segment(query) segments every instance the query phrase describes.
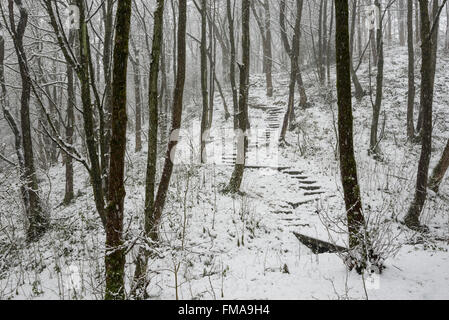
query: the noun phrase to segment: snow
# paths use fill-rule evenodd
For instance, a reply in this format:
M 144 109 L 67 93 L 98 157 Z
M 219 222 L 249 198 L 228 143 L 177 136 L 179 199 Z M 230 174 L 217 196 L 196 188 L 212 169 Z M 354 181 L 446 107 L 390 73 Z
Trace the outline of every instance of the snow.
M 449 299 L 449 273 L 448 237 L 449 229 L 449 185 L 446 177 L 439 195 L 432 195 L 426 204 L 422 222 L 430 227 L 430 235 L 424 237 L 405 228 L 400 222 L 409 206 L 413 194 L 420 147 L 406 142 L 405 119 L 407 82 L 406 73 L 406 48 L 387 49 L 385 71 L 385 89 L 382 109 L 387 117 L 384 138 L 380 145 L 383 161 L 375 161 L 367 155 L 371 111 L 369 96 L 354 105 L 354 138 L 364 209 L 368 216 L 388 227 L 386 234 L 399 246 L 396 254 L 386 259 L 386 268 L 380 276 L 377 288 L 367 288 L 362 276 L 348 270 L 336 254 L 313 254 L 296 239 L 292 230 L 325 240 L 330 237 L 341 246 L 347 242 L 346 235 L 325 227 L 327 219 L 345 218 L 338 165 L 334 151 L 336 141 L 331 109 L 336 119 L 336 105 L 326 103 L 321 90 L 313 82 L 313 75 L 306 72 L 304 76 L 311 107 L 305 110 L 295 109 L 299 129 L 286 135 L 289 146 L 279 149 L 277 166 L 285 166 L 302 173 L 291 174 L 273 169 L 246 169 L 241 194 L 234 197 L 221 193 L 230 178 L 233 167 L 221 164 L 200 166 L 176 165 L 161 225 L 162 242 L 156 257 L 149 261 L 150 299 L 174 299 L 176 291 L 182 299 Z M 19 188 L 14 176 L 2 172 L 0 181 L 11 182 L 0 185 L 1 226 L 7 226 L 0 239 L 0 299 L 101 299 L 103 290 L 104 232 L 94 204 L 88 176 L 81 164 L 75 164 L 77 197 L 67 208 L 60 204 L 64 194 L 64 168 L 60 165 L 49 170 L 48 178 L 42 173 L 43 195 L 49 196 L 53 228 L 39 242 L 29 246 L 25 245 L 17 195 Z M 131 135 L 128 141 L 125 215 L 126 245 L 136 244 L 127 256 L 126 275 L 127 291 L 134 272 L 133 265 L 141 240 L 146 162 L 146 152 L 135 153 Z M 436 162 L 449 135 L 448 57 L 440 57 L 436 80 L 434 148 L 432 167 Z M 250 98 L 251 105 L 286 108 L 288 74 L 278 73 L 275 77 L 275 93 L 273 98 L 265 98 L 264 76 L 251 76 Z M 267 112 L 260 108 L 250 108 L 250 120 L 253 128 L 265 126 Z M 215 103 L 215 128 L 220 128 L 224 121 L 221 98 L 217 95 Z M 177 149 L 186 150 L 199 144 L 198 139 L 188 139 L 187 129 Z M 364 90 L 368 90 L 367 65 L 363 63 L 358 73 Z M 301 181 L 319 187 L 320 194 L 308 195 Z M 78 270 L 81 284 L 74 293 L 68 285 Z M 160 175 L 165 149 L 159 150 L 158 172 Z M 210 135 L 217 139 L 221 136 L 217 130 Z M 195 105 L 188 105 L 187 110 L 195 110 Z M 175 288 L 175 274 L 179 280 Z M 230 120 L 226 128 L 233 127 Z

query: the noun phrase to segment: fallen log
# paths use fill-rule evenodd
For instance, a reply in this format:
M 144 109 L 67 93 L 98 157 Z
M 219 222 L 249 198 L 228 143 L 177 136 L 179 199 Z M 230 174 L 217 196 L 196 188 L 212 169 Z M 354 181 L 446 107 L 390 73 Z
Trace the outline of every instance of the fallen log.
M 301 243 L 310 249 L 315 254 L 332 253 L 343 252 L 347 252 L 348 250 L 347 248 L 340 246 L 324 241 L 314 238 L 295 232 L 292 233 L 298 238 L 298 239 Z

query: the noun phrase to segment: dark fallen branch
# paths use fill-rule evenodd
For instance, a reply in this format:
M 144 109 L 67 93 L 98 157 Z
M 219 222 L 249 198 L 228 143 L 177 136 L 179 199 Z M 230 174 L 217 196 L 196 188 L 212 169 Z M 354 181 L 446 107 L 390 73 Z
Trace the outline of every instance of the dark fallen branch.
M 307 236 L 300 234 L 296 232 L 292 232 L 298 239 L 301 243 L 310 249 L 311 249 L 314 254 L 331 253 L 333 253 L 340 252 L 340 253 L 348 251 L 348 249 L 337 245 Z

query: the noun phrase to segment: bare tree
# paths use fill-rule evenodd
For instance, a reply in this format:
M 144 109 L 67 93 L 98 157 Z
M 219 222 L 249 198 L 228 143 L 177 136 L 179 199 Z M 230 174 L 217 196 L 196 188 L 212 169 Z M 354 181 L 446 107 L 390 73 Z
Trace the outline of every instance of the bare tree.
M 349 244 L 350 248 L 359 248 L 365 223 L 362 211 L 362 206 L 357 174 L 357 169 L 354 152 L 353 141 L 353 123 L 351 93 L 350 64 L 350 52 L 348 22 L 349 10 L 347 1 L 339 0 L 335 2 L 336 24 L 336 52 L 337 74 L 338 120 L 339 143 L 340 153 L 340 167 L 348 225 L 349 239 Z

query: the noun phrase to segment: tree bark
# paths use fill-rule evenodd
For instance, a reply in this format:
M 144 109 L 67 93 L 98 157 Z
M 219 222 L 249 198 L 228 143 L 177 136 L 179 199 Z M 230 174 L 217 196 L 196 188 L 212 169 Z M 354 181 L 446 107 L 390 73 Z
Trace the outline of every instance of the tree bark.
M 299 42 L 300 34 L 300 27 L 302 15 L 303 5 L 303 0 L 296 0 L 296 15 L 293 40 L 292 43 L 292 48 L 290 52 L 291 68 L 289 90 L 288 106 L 284 118 L 279 140 L 282 142 L 285 141 L 285 138 L 288 127 L 289 121 L 291 118 L 294 109 L 295 91 L 295 82 L 297 77 L 298 67 Z
M 374 154 L 378 154 L 378 146 L 379 142 L 378 137 L 378 127 L 381 107 L 382 103 L 383 95 L 383 78 L 384 60 L 383 39 L 382 14 L 380 1 L 376 0 L 375 4 L 379 13 L 379 17 L 380 22 L 376 33 L 377 39 L 377 56 L 378 54 L 377 63 L 376 88 L 376 95 L 375 102 L 373 106 L 373 114 L 371 127 L 370 142 L 370 152 Z
M 206 161 L 206 149 L 206 143 L 204 135 L 209 126 L 208 121 L 209 116 L 208 114 L 209 110 L 208 101 L 208 85 L 207 78 L 208 80 L 207 45 L 207 0 L 201 0 L 201 41 L 200 45 L 201 65 L 200 69 L 201 77 L 202 106 L 201 126 L 200 143 L 200 161 L 203 165 Z
M 170 140 L 168 144 L 162 175 L 155 201 L 152 210 L 152 215 L 149 222 L 150 238 L 154 241 L 158 241 L 158 228 L 164 207 L 167 194 L 174 166 L 176 148 L 179 136 L 179 130 L 181 126 L 183 103 L 183 97 L 185 81 L 186 59 L 186 37 L 187 9 L 186 0 L 179 0 L 179 9 L 177 41 L 178 45 L 177 52 L 177 67 L 176 84 L 174 94 L 172 113 L 172 126 L 170 136 Z
M 416 89 L 415 88 L 415 74 L 414 51 L 414 44 L 413 21 L 413 1 L 408 1 L 407 9 L 407 13 L 408 47 L 408 91 L 407 114 L 407 136 L 409 140 L 413 140 L 415 136 L 414 125 L 414 106 Z
M 429 181 L 429 188 L 433 191 L 437 193 L 438 193 L 441 183 L 446 173 L 449 166 L 449 139 L 441 157 L 437 165 L 434 169 L 431 177 Z
M 67 68 L 67 111 L 66 140 L 67 144 L 73 145 L 74 141 L 75 111 L 76 99 L 75 93 L 74 71 L 72 66 L 68 63 Z M 72 201 L 74 197 L 74 182 L 73 161 L 70 156 L 66 156 L 66 160 L 65 164 L 66 168 L 66 182 L 65 189 L 64 204 L 68 205 Z M 70 31 L 69 39 L 69 43 L 73 45 L 75 38 L 75 31 Z
M 234 19 L 234 7 L 231 7 L 231 0 L 227 0 L 227 16 L 229 28 L 229 34 L 231 55 L 230 68 L 230 78 L 231 86 L 233 101 L 234 123 L 234 130 L 237 130 L 239 128 L 238 117 L 238 95 L 237 90 L 235 70 L 236 62 L 236 47 L 235 42 Z M 234 5 L 235 7 L 235 2 Z
M 404 220 L 407 226 L 412 229 L 422 229 L 419 220 L 427 196 L 428 174 L 431 155 L 432 137 L 432 116 L 434 89 L 434 80 L 435 72 L 433 71 L 434 65 L 432 38 L 430 34 L 431 26 L 428 8 L 429 0 L 419 0 L 420 10 L 422 48 L 421 91 L 420 103 L 422 112 L 422 127 L 421 138 L 422 148 L 418 168 L 417 179 L 414 199 Z
M 348 2 L 343 0 L 335 0 L 336 26 L 336 52 L 337 74 L 338 120 L 339 141 L 340 155 L 340 165 L 345 204 L 346 206 L 350 249 L 354 249 L 360 245 L 361 237 L 365 223 L 362 211 L 362 206 L 357 174 L 357 169 L 354 152 L 353 141 L 353 123 L 351 93 L 350 64 L 349 29 L 348 28 Z
M 107 214 L 106 237 L 106 253 L 105 257 L 106 279 L 106 286 L 105 299 L 125 299 L 124 284 L 125 248 L 123 245 L 123 229 L 124 201 L 126 193 L 124 179 L 125 163 L 126 141 L 127 117 L 127 85 L 127 72 L 129 53 L 129 39 L 131 20 L 131 12 L 132 0 L 118 0 L 114 45 L 113 66 L 112 95 L 112 128 L 110 146 L 109 185 L 108 192 L 108 205 L 106 209 Z
M 27 241 L 34 241 L 44 234 L 49 226 L 49 218 L 43 209 L 39 194 L 39 188 L 34 163 L 33 147 L 31 133 L 30 107 L 31 89 L 31 80 L 28 66 L 28 62 L 24 46 L 23 40 L 28 22 L 28 12 L 21 0 L 8 0 L 9 16 L 13 40 L 19 66 L 22 83 L 21 103 L 20 107 L 22 142 L 24 157 L 25 172 L 24 177 L 29 199 L 30 208 L 26 210 L 29 214 L 28 218 Z M 14 4 L 18 7 L 20 15 L 20 19 L 16 28 L 14 9 Z
M 250 0 L 242 0 L 242 64 L 239 65 L 240 71 L 240 89 L 238 117 L 239 117 L 239 129 L 236 134 L 237 140 L 237 156 L 233 173 L 227 189 L 230 193 L 237 193 L 240 189 L 241 184 L 243 177 L 246 158 L 246 150 L 248 143 L 247 135 L 248 113 L 249 72 L 250 68 L 250 31 L 249 27 L 250 13 Z

